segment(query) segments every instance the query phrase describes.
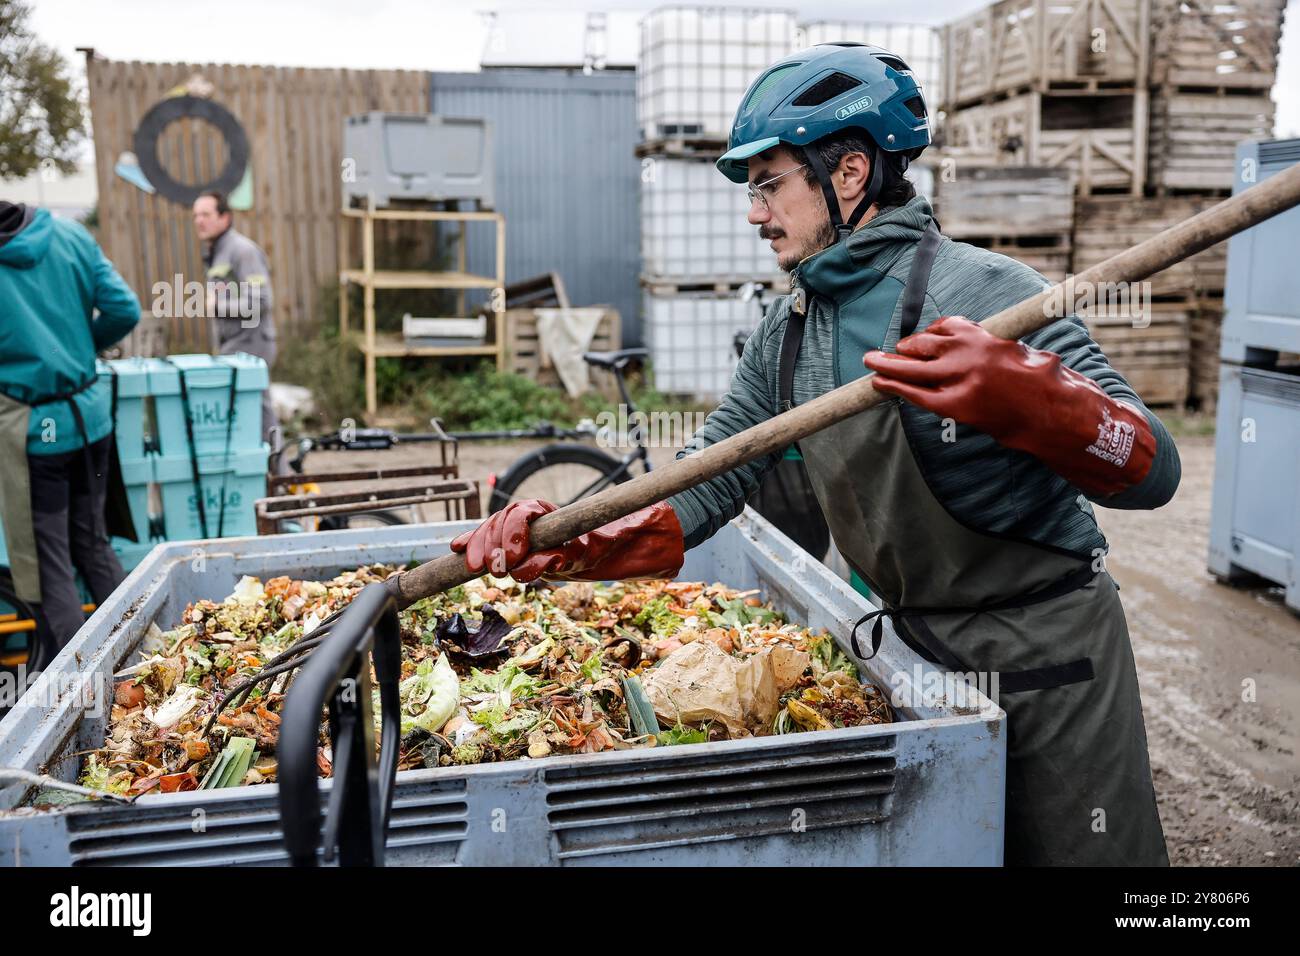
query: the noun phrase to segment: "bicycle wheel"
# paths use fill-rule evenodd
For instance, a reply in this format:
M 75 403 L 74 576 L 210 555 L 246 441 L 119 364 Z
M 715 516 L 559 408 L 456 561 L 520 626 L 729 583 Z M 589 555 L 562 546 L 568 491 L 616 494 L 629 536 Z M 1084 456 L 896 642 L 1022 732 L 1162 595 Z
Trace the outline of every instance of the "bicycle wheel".
M 36 644 L 35 630 L 0 632 L 0 670 L 16 670 L 21 664 L 27 664 L 29 671 L 43 662 L 35 660 Z M 8 569 L 0 569 L 0 621 L 8 623 L 35 619 L 32 607 L 17 596 Z M 5 705 L 0 701 L 0 709 Z
M 488 507 L 489 513 L 494 513 L 513 501 L 539 498 L 562 506 L 587 495 L 610 483 L 622 483 L 630 477 L 620 460 L 598 449 L 578 444 L 553 444 L 529 453 L 516 461 L 496 480 L 491 493 Z
M 320 530 L 335 530 L 379 527 L 406 524 L 407 520 L 400 514 L 393 511 L 375 511 L 338 515 L 322 518 L 320 522 Z

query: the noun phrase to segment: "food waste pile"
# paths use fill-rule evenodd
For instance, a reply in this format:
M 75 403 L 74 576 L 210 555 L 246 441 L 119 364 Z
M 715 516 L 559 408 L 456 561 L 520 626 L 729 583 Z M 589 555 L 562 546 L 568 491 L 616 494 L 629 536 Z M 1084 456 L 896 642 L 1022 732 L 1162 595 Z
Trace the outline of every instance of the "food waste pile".
M 489 575 L 415 604 L 401 613 L 402 649 L 400 769 L 426 768 L 647 747 L 686 745 L 721 739 L 812 731 L 890 722 L 893 714 L 879 688 L 860 682 L 856 667 L 829 636 L 790 623 L 754 593 L 701 582 L 654 581 L 525 585 Z M 329 581 L 243 578 L 226 601 L 195 601 L 174 629 L 150 634 L 137 662 L 117 673 L 105 745 L 85 756 L 81 784 L 127 795 L 260 784 L 276 779 L 279 716 L 293 671 L 257 685 L 245 701 L 223 709 L 207 735 L 203 731 L 223 695 L 240 686 L 370 583 L 383 580 L 399 569 L 378 564 L 345 572 Z M 322 777 L 333 773 L 328 738 L 323 726 L 316 758 Z M 378 689 L 372 694 L 378 723 Z

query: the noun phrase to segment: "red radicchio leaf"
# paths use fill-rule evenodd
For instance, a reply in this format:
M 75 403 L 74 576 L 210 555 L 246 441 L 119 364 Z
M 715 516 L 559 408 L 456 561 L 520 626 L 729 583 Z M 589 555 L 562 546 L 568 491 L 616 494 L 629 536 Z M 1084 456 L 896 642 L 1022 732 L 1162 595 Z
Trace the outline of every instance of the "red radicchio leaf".
M 481 664 L 486 659 L 501 656 L 509 652 L 503 642 L 513 628 L 492 605 L 483 605 L 482 610 L 482 620 L 477 630 L 470 630 L 463 617 L 458 613 L 440 622 L 436 630 L 436 637 L 440 645 L 445 648 L 454 660 L 475 662 Z

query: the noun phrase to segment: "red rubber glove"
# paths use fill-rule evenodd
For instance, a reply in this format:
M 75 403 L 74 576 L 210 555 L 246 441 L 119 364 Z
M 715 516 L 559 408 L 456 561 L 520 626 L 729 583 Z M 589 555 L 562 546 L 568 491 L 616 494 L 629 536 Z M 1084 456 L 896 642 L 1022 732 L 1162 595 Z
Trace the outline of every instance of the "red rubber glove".
M 964 317 L 942 317 L 923 331 L 898 341 L 897 356 L 873 350 L 864 356 L 864 364 L 877 373 L 872 385 L 881 392 L 897 395 L 940 416 L 950 418 L 984 432 L 1005 446 L 1032 454 L 1058 474 L 1088 494 L 1100 497 L 1114 494 L 1140 482 L 1148 474 L 1157 445 L 1148 420 L 1141 411 L 1111 398 L 1094 381 L 1062 365 L 1059 355 L 999 338 Z
M 678 573 L 684 558 L 684 536 L 672 506 L 660 502 L 580 536 L 555 549 L 528 553 L 528 525 L 540 516 L 555 510 L 556 506 L 543 500 L 531 499 L 510 504 L 484 521 L 480 526 L 453 539 L 450 545 L 452 551 L 464 553 L 467 566 L 474 572 L 503 576 L 508 572 L 518 582 L 528 582 L 540 577 L 595 581 L 653 577 L 672 578 Z

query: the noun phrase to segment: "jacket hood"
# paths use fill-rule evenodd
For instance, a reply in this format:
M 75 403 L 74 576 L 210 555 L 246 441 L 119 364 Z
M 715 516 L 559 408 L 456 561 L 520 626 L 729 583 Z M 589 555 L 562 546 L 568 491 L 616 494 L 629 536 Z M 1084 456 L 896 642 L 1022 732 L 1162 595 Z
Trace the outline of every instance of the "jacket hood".
M 19 205 L 0 208 L 0 264 L 20 268 L 30 268 L 44 257 L 50 245 L 53 231 L 52 217 L 46 209 L 34 209 Z
M 896 259 L 906 246 L 918 242 L 934 219 L 932 207 L 925 197 L 917 195 L 902 206 L 888 208 L 871 219 L 865 226 L 851 234 L 845 242 L 849 254 L 857 264 L 886 270 Z
M 879 213 L 841 242 L 837 242 L 803 261 L 797 268 L 797 283 L 836 301 L 843 301 L 861 294 L 872 286 L 894 265 L 905 250 L 919 241 L 933 219 L 932 207 L 926 198 L 918 195 L 902 206 L 888 208 Z

